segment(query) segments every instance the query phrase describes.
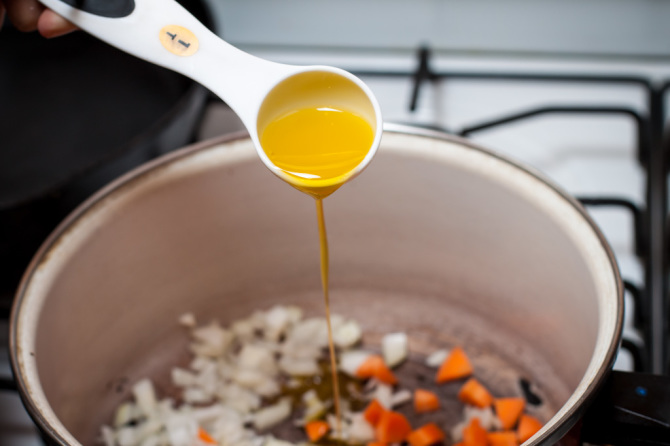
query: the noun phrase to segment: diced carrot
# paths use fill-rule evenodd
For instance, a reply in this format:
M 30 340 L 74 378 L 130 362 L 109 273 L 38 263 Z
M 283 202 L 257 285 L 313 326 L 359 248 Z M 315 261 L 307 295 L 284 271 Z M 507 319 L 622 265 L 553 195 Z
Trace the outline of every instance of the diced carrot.
M 406 437 L 411 446 L 430 446 L 442 441 L 445 439 L 445 434 L 435 423 L 429 423 L 413 431 Z
M 423 389 L 416 389 L 414 393 L 414 408 L 417 413 L 423 413 L 433 411 L 439 409 L 440 403 L 438 396 L 434 393 L 430 391 Z
M 378 442 L 374 441 L 376 442 L 371 442 L 367 443 L 367 446 L 387 446 L 386 444 L 379 442 Z
M 216 445 L 217 444 L 215 440 L 211 437 L 207 431 L 206 431 L 201 427 L 199 427 L 198 432 L 198 439 L 202 442 L 206 444 Z
M 494 406 L 496 414 L 501 423 L 503 429 L 505 430 L 512 429 L 516 424 L 525 407 L 525 400 L 522 398 L 515 398 L 512 397 L 508 398 L 499 398 L 494 400 Z
M 373 399 L 364 411 L 363 414 L 364 417 L 367 422 L 374 427 L 376 427 L 379 421 L 382 414 L 386 409 L 375 399 Z
M 385 363 L 382 357 L 378 355 L 371 355 L 361 364 L 355 374 L 359 378 L 365 379 L 373 377 L 386 384 L 393 385 L 398 382 L 395 376 Z
M 488 433 L 487 437 L 489 446 L 519 446 L 517 439 L 516 433 L 512 431 L 504 431 L 502 432 L 494 432 Z
M 410 424 L 405 416 L 395 411 L 384 411 L 381 416 L 375 430 L 376 434 L 376 441 L 384 443 L 394 443 L 404 441 L 407 436 L 412 430 Z
M 465 403 L 476 406 L 480 408 L 485 408 L 490 406 L 493 402 L 493 397 L 485 387 L 478 381 L 474 378 L 470 378 L 461 388 L 458 394 L 458 398 Z
M 466 377 L 473 373 L 473 368 L 469 359 L 462 348 L 456 347 L 451 350 L 449 355 L 441 365 L 436 375 L 436 382 L 441 383 Z
M 329 424 L 326 421 L 318 420 L 308 422 L 305 426 L 305 430 L 310 441 L 315 442 L 322 438 L 329 432 L 330 428 Z
M 517 429 L 517 436 L 519 443 L 523 443 L 531 437 L 538 431 L 540 430 L 543 425 L 538 419 L 530 415 L 524 414 L 520 418 Z
M 478 418 L 473 418 L 467 426 L 463 430 L 463 440 L 462 442 L 464 446 L 487 446 L 488 441 L 487 438 L 487 431 L 482 427 Z

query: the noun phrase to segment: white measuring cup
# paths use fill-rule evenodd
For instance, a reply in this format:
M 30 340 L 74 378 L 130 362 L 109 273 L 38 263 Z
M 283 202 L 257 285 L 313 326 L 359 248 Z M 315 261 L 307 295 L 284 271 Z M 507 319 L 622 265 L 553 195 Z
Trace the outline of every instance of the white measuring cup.
M 353 178 L 369 164 L 380 143 L 382 131 L 382 120 L 379 105 L 371 91 L 360 79 L 341 69 L 325 66 L 295 66 L 271 62 L 248 54 L 227 43 L 208 29 L 174 0 L 39 0 L 45 5 L 89 33 L 125 52 L 180 73 L 202 84 L 226 102 L 238 115 L 248 131 L 262 161 L 276 175 L 290 183 L 294 180 L 270 161 L 260 144 L 260 135 L 267 124 L 280 115 L 296 109 L 310 107 L 331 107 L 345 109 L 367 120 L 375 135 L 369 151 L 365 157 L 345 179 Z

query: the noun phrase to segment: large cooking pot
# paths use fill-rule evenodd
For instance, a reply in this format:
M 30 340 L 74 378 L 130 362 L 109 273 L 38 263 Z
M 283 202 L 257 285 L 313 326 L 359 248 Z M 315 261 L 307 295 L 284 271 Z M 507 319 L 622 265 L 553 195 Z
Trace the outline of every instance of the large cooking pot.
M 381 333 L 405 330 L 415 353 L 427 353 L 446 346 L 465 345 L 485 381 L 499 394 L 514 392 L 518 376 L 527 377 L 544 400 L 544 426 L 526 445 L 550 444 L 564 437 L 607 377 L 619 345 L 623 311 L 622 288 L 614 258 L 601 234 L 576 202 L 531 171 L 457 138 L 397 126 L 386 131 L 379 153 L 366 172 L 324 202 L 331 247 L 332 311 L 359 319 L 371 340 Z M 162 383 L 174 363 L 184 360 L 187 338 L 176 322 L 180 314 L 191 312 L 204 321 L 214 317 L 225 323 L 278 303 L 299 304 L 310 313 L 323 314 L 313 200 L 282 183 L 261 164 L 248 137 L 202 143 L 163 157 L 115 181 L 72 213 L 42 246 L 23 279 L 11 317 L 11 360 L 22 398 L 40 428 L 58 445 L 93 445 L 100 425 L 110 421 L 115 406 L 130 396 L 129 384 L 147 375 Z

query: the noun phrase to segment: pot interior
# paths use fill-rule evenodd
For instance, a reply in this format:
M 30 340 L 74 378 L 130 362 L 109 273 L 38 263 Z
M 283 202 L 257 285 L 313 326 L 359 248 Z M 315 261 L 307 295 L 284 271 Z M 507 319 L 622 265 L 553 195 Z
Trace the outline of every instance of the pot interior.
M 524 170 L 461 142 L 426 136 L 386 132 L 378 154 L 365 173 L 324 201 L 331 257 L 331 300 L 333 312 L 358 319 L 373 345 L 381 334 L 403 330 L 410 338 L 410 350 L 418 356 L 462 344 L 471 355 L 482 380 L 500 396 L 518 394 L 518 376 L 527 377 L 546 402 L 538 414 L 545 422 L 554 417 L 537 438 L 545 438 L 565 429 L 575 405 L 583 401 L 612 359 L 620 328 L 621 298 L 617 272 L 605 244 L 580 211 L 557 191 Z M 93 444 L 102 423 L 110 423 L 114 407 L 129 396 L 131 383 L 147 375 L 156 379 L 160 393 L 174 364 L 187 362 L 187 336 L 176 320 L 184 312 L 193 312 L 201 323 L 217 318 L 223 324 L 277 304 L 297 304 L 316 316 L 323 314 L 314 200 L 283 183 L 262 166 L 248 138 L 185 151 L 115 184 L 72 218 L 41 252 L 25 281 L 13 319 L 14 360 L 29 407 L 64 441 L 74 444 Z

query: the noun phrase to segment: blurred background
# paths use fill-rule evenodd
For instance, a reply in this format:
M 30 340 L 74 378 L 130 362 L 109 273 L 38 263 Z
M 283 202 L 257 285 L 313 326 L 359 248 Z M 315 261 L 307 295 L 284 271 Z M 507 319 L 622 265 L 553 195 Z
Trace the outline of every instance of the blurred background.
M 670 79 L 670 0 L 291 0 L 183 0 L 184 5 L 230 43 L 254 55 L 284 63 L 337 65 L 361 77 L 379 98 L 385 121 L 436 129 L 469 138 L 483 146 L 529 164 L 582 201 L 612 245 L 626 283 L 626 338 L 616 368 L 661 373 L 668 373 L 668 174 L 666 128 Z M 80 32 L 48 41 L 35 34 L 23 35 L 6 23 L 0 34 L 0 268 L 0 376 L 10 376 L 6 353 L 7 318 L 19 278 L 42 241 L 73 208 L 106 183 L 146 161 L 190 143 L 243 129 L 230 108 L 189 80 L 116 51 Z M 0 444 L 25 445 L 42 444 L 7 379 L 0 394 Z

